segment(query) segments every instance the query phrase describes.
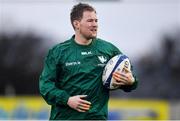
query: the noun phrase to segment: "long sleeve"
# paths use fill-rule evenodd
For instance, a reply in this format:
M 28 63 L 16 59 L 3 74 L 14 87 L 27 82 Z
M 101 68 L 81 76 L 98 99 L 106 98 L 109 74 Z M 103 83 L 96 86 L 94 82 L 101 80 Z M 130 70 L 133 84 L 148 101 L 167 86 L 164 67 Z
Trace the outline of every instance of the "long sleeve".
M 56 59 L 57 59 L 53 51 L 53 49 L 51 49 L 48 54 L 49 55 L 45 58 L 44 67 L 44 68 L 41 75 L 40 76 L 39 83 L 39 87 L 40 93 L 47 103 L 50 105 L 60 104 L 67 105 L 67 102 L 70 96 L 69 95 L 67 92 L 56 87 L 56 84 L 55 84 L 57 80 L 57 72 L 60 72 L 56 69 L 58 69 L 56 65 L 57 65 L 57 63 Z
M 133 70 L 133 66 L 131 66 L 131 70 L 133 74 L 133 76 L 135 80 L 135 82 L 131 85 L 125 85 L 120 87 L 120 89 L 121 89 L 126 92 L 130 92 L 135 89 L 137 88 L 138 84 L 138 80 Z M 122 53 L 118 48 L 114 46 L 113 53 L 114 55 L 121 54 L 122 54 Z

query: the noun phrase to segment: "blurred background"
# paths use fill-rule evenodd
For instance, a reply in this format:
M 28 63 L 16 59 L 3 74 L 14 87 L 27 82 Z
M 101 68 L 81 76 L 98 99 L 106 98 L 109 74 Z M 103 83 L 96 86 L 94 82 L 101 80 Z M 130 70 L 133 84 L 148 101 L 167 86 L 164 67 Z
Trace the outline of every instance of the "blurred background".
M 180 0 L 0 0 L 0 120 L 24 119 L 47 120 L 49 116 L 49 110 L 50 108 L 40 96 L 38 90 L 39 76 L 42 70 L 44 57 L 45 57 L 49 48 L 56 44 L 64 41 L 70 38 L 74 32 L 70 22 L 70 11 L 73 5 L 82 2 L 88 3 L 96 8 L 99 21 L 99 28 L 98 37 L 107 40 L 115 45 L 125 54 L 129 56 L 134 67 L 135 72 L 139 80 L 139 85 L 137 89 L 130 93 L 126 93 L 120 90 L 111 92 L 111 98 L 109 104 L 109 120 L 132 119 L 169 120 L 176 120 L 180 119 L 180 44 Z

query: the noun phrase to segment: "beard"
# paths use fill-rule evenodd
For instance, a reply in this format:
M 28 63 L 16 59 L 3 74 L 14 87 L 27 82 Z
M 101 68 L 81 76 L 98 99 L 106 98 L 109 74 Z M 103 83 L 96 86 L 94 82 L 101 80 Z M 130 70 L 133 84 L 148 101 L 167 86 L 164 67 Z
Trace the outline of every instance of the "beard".
M 84 36 L 87 40 L 94 39 L 97 37 L 95 36 Z
M 95 39 L 97 37 L 97 33 L 93 34 L 91 33 L 86 33 L 80 32 L 83 37 L 88 40 L 93 39 Z

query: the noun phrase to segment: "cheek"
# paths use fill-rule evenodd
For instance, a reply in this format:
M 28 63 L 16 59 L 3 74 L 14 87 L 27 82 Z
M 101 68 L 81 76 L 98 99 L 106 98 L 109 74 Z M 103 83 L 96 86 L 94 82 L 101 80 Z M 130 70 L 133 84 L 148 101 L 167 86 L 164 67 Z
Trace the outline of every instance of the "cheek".
M 81 28 L 81 30 L 86 31 L 87 31 L 91 28 L 87 25 L 82 25 Z
M 87 29 L 92 26 L 91 25 L 90 23 L 83 23 L 79 25 L 81 26 L 81 27 L 85 29 Z

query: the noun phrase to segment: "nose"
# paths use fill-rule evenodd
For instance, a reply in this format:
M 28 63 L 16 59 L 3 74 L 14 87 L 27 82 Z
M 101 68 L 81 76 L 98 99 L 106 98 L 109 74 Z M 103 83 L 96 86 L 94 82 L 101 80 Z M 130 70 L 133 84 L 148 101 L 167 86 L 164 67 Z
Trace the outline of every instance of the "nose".
M 97 27 L 98 25 L 97 21 L 93 21 L 93 26 Z

